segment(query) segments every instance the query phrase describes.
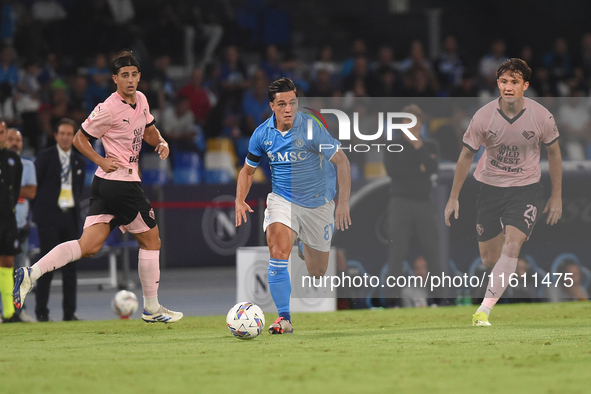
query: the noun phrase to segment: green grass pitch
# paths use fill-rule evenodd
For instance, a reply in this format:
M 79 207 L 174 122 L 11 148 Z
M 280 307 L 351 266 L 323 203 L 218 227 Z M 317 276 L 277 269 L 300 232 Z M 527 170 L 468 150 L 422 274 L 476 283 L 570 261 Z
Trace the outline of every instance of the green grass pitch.
M 234 338 L 225 327 L 225 316 L 187 317 L 175 324 L 146 324 L 138 320 L 87 321 L 0 325 L 0 393 L 243 393 L 248 392 L 331 393 L 588 393 L 591 389 L 591 302 L 577 303 L 498 305 L 491 316 L 492 327 L 471 327 L 472 307 L 343 311 L 331 313 L 295 314 L 293 318 L 295 331 L 293 335 L 270 335 L 265 331 L 257 339 L 246 341 Z M 267 325 L 277 316 L 267 313 Z

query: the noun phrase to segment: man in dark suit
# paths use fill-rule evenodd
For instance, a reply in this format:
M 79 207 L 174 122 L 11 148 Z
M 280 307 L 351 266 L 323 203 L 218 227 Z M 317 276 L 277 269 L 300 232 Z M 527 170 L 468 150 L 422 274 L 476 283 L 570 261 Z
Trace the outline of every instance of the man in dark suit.
M 54 135 L 57 144 L 39 151 L 35 162 L 37 174 L 38 187 L 33 210 L 33 220 L 38 226 L 41 254 L 44 255 L 60 243 L 79 238 L 80 199 L 85 177 L 85 159 L 80 153 L 72 149 L 74 135 L 79 126 L 72 120 L 65 118 L 58 123 L 57 131 Z M 76 313 L 76 292 L 77 284 L 75 264 L 68 264 L 61 269 L 63 282 L 63 320 L 78 320 Z M 50 321 L 49 316 L 48 302 L 53 270 L 38 280 L 36 288 L 36 306 L 35 310 L 38 321 Z

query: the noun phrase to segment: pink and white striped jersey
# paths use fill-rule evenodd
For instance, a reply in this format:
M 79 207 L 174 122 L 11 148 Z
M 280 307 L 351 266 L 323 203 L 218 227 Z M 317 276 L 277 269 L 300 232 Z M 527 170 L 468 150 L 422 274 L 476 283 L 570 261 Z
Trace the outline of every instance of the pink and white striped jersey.
M 106 179 L 125 181 L 140 181 L 138 170 L 138 160 L 145 129 L 156 122 L 150 112 L 149 105 L 144 94 L 136 91 L 136 104 L 133 106 L 125 102 L 121 96 L 116 91 L 102 103 L 97 105 L 90 115 L 81 126 L 82 132 L 90 138 L 101 138 L 107 157 L 117 159 L 119 167 L 115 172 L 107 173 L 98 167 L 95 173 L 96 176 Z
M 501 187 L 523 186 L 539 182 L 541 175 L 541 170 L 539 165 L 541 144 L 549 145 L 556 141 L 559 135 L 554 117 L 545 107 L 530 99 L 524 97 L 524 105 L 522 111 L 512 119 L 508 118 L 500 109 L 500 98 L 487 104 L 477 111 L 463 137 L 463 144 L 475 153 L 483 144 L 486 149 L 477 166 L 474 175 L 477 180 L 486 184 Z

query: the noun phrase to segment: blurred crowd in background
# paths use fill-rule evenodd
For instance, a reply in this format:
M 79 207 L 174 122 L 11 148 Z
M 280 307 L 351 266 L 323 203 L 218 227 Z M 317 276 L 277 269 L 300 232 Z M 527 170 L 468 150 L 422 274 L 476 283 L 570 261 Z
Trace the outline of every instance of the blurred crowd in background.
M 506 40 L 495 39 L 483 45 L 481 53 L 463 51 L 461 36 L 442 35 L 437 57 L 428 57 L 425 42 L 415 39 L 404 43 L 405 51 L 395 51 L 401 42 L 370 42 L 352 35 L 341 41 L 309 46 L 294 27 L 293 11 L 278 2 L 259 0 L 226 0 L 207 2 L 147 0 L 143 1 L 121 0 L 5 0 L 1 2 L 0 115 L 10 127 L 21 129 L 25 143 L 24 156 L 34 157 L 39 149 L 55 143 L 53 135 L 58 121 L 66 116 L 82 123 L 95 106 L 115 91 L 108 65 L 110 56 L 121 48 L 132 48 L 142 66 L 142 77 L 139 88 L 147 96 L 158 127 L 171 145 L 173 160 L 168 172 L 194 165 L 200 175 L 186 178 L 165 177 L 156 181 L 201 182 L 206 153 L 211 149 L 232 150 L 230 167 L 240 166 L 246 153 L 248 139 L 258 125 L 271 115 L 266 91 L 270 82 L 285 75 L 295 81 L 301 95 L 311 97 L 476 97 L 492 99 L 497 96 L 496 69 L 507 57 L 520 57 L 528 63 L 533 71 L 527 96 L 548 98 L 542 102 L 557 118 L 564 158 L 568 160 L 591 160 L 591 33 L 583 34 L 576 42 L 557 37 L 541 52 L 526 44 L 517 52 L 508 52 Z M 473 113 L 459 111 L 449 115 L 449 122 L 427 122 L 427 133 L 439 141 L 442 161 L 455 161 L 461 148 L 461 137 Z M 231 169 L 229 177 L 212 177 L 210 183 L 233 181 Z

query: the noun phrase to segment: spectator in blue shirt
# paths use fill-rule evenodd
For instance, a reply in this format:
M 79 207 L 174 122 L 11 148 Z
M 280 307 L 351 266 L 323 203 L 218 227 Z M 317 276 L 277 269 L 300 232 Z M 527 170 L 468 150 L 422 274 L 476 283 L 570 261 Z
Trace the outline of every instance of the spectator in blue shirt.
M 17 84 L 19 80 L 19 74 L 17 68 L 13 62 L 14 58 L 14 53 L 12 47 L 7 46 L 2 49 L 0 53 L 0 83 L 7 82 L 14 88 Z

